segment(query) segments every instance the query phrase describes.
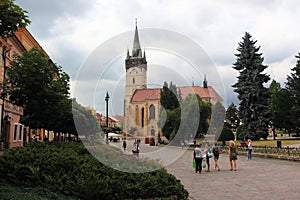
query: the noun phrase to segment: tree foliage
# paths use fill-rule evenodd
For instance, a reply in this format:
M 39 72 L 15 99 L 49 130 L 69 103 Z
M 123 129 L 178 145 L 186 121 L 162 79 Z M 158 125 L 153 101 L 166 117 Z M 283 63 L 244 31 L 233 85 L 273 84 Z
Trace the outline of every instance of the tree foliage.
M 176 85 L 171 82 L 169 86 L 167 82 L 164 82 L 164 85 L 160 92 L 160 102 L 161 106 L 160 115 L 158 123 L 158 127 L 162 130 L 163 134 L 166 138 L 171 139 L 170 136 L 173 131 L 172 137 L 174 137 L 176 134 L 178 130 L 180 123 L 181 115 L 181 111 L 179 99 L 181 99 L 178 94 Z
M 14 55 L 14 60 L 10 63 L 10 67 L 7 70 L 7 77 L 2 87 L 2 97 L 8 97 L 13 104 L 24 107 L 24 112 L 20 122 L 32 128 L 42 128 L 58 132 L 71 133 L 76 133 L 74 126 L 72 112 L 72 103 L 69 97 L 69 75 L 62 71 L 62 67 L 56 65 L 50 60 L 48 60 L 42 51 L 36 48 L 32 48 L 32 49 L 23 53 L 23 55 Z
M 1 0 L 0 3 L 0 37 L 5 38 L 10 36 L 20 27 L 26 27 L 29 23 L 30 25 L 30 21 L 27 15 L 27 11 L 24 10 L 20 7 L 14 3 L 14 0 Z
M 75 125 L 78 135 L 82 135 L 89 136 L 95 135 L 98 132 L 100 132 L 100 127 L 98 123 L 97 118 L 88 110 L 84 108 L 84 107 L 77 103 L 75 99 L 73 99 L 72 102 L 72 111 Z
M 263 64 L 263 58 L 261 53 L 258 53 L 260 48 L 255 46 L 257 41 L 254 41 L 250 38 L 252 37 L 249 33 L 245 33 L 242 42 L 239 43 L 239 47 L 237 49 L 238 53 L 234 55 L 236 55 L 237 59 L 235 63 L 233 68 L 239 71 L 238 81 L 233 85 L 235 93 L 238 93 L 238 99 L 240 100 L 239 109 L 239 116 L 242 121 L 247 137 L 256 140 L 260 138 L 267 138 L 268 134 L 268 127 L 270 120 L 270 115 L 268 103 L 269 103 L 269 93 L 268 89 L 263 86 L 269 81 L 270 77 L 262 72 L 268 67 Z
M 293 120 L 291 116 L 291 110 L 292 100 L 290 95 L 288 91 L 280 86 L 280 83 L 279 83 L 274 80 L 273 80 L 269 88 L 271 94 L 270 99 L 270 101 L 269 106 L 270 104 L 271 118 L 272 126 L 275 128 L 280 129 L 284 129 L 288 131 L 289 132 L 291 132 L 292 126 L 292 122 Z
M 212 106 L 211 118 L 210 119 L 209 128 L 208 133 L 211 134 L 215 135 L 215 139 L 218 140 L 219 135 L 220 136 L 223 129 L 225 117 L 226 115 L 226 110 L 224 106 L 218 101 L 215 105 Z
M 289 93 L 289 95 L 291 98 L 291 105 L 290 103 L 291 109 L 291 119 L 293 128 L 298 134 L 299 136 L 300 132 L 300 54 L 299 52 L 297 56 L 294 56 L 298 59 L 295 67 L 292 68 L 292 72 L 287 78 L 286 88 Z
M 231 129 L 235 129 L 239 126 L 240 122 L 240 119 L 238 115 L 238 110 L 236 106 L 232 102 L 228 108 L 227 107 L 226 114 L 226 121 L 227 127 L 229 127 Z
M 168 110 L 172 110 L 179 107 L 181 102 L 178 101 L 182 98 L 181 97 L 178 92 L 177 89 L 176 85 L 171 82 L 169 86 L 167 82 L 164 82 L 164 85 L 160 92 L 160 100 L 161 108 Z

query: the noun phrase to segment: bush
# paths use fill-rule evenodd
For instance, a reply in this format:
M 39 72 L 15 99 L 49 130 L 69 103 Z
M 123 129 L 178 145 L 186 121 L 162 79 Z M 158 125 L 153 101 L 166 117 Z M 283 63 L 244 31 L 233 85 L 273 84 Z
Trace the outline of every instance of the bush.
M 0 158 L 0 179 L 19 185 L 34 187 L 46 187 L 56 192 L 83 199 L 136 199 L 140 198 L 144 199 L 155 198 L 173 197 L 177 199 L 187 199 L 188 193 L 180 182 L 172 175 L 167 173 L 165 169 L 161 169 L 147 173 L 127 173 L 112 169 L 101 163 L 90 154 L 82 144 L 78 143 L 59 143 L 51 142 L 49 143 L 32 143 L 24 147 L 6 150 Z M 119 163 L 126 166 L 126 162 L 141 162 L 135 165 L 143 167 L 144 160 L 131 158 L 134 160 L 129 159 L 124 163 Z M 115 159 L 113 153 L 120 153 L 112 149 L 111 159 Z
M 219 138 L 216 140 L 221 141 L 227 141 L 234 140 L 234 135 L 230 128 L 229 128 L 225 126 L 224 127 L 221 133 Z

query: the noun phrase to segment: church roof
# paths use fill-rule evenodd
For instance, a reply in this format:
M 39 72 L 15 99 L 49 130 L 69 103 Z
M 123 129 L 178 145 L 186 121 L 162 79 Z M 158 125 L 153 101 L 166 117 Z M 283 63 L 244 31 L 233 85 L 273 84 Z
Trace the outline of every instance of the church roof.
M 213 87 L 209 86 L 206 88 L 199 86 L 187 86 L 185 87 L 179 87 L 179 88 L 181 92 L 182 99 L 185 99 L 189 94 L 193 93 L 198 94 L 201 98 L 205 99 L 210 98 L 215 99 L 219 101 L 223 101 L 223 100 L 214 89 Z
M 136 23 L 135 33 L 134 36 L 134 40 L 132 52 L 132 57 L 142 57 L 142 52 L 140 43 L 139 38 L 137 25 L 137 21 Z
M 160 88 L 157 88 L 153 89 L 139 89 L 135 91 L 132 97 L 131 102 L 140 102 L 148 100 L 155 100 L 160 99 Z
M 223 100 L 214 89 L 213 87 L 209 86 L 206 88 L 204 88 L 200 86 L 188 86 L 184 87 L 178 87 L 179 90 L 180 88 L 182 99 L 185 99 L 189 94 L 193 94 L 193 93 L 197 94 L 203 99 L 215 99 L 219 101 L 223 101 Z M 132 97 L 131 102 L 141 102 L 149 100 L 159 100 L 160 98 L 160 88 L 157 88 L 153 89 L 139 89 L 135 91 Z

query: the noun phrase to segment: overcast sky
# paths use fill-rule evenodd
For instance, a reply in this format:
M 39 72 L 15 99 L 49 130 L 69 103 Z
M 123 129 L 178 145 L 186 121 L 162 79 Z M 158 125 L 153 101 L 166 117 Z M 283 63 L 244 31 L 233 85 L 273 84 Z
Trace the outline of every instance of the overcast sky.
M 148 87 L 160 87 L 165 80 L 169 81 L 173 80 L 177 85 L 201 85 L 205 74 L 209 84 L 216 88 L 223 98 L 226 107 L 232 102 L 238 105 L 238 101 L 231 85 L 235 83 L 238 73 L 231 67 L 235 60 L 236 49 L 245 32 L 249 32 L 261 47 L 260 51 L 265 59 L 264 64 L 269 66 L 265 72 L 273 79 L 281 83 L 282 87 L 296 62 L 295 56 L 300 52 L 300 30 L 298 26 L 300 17 L 300 8 L 297 0 L 283 0 L 261 1 L 257 0 L 245 1 L 189 0 L 191 1 L 173 0 L 166 1 L 162 0 L 138 0 L 134 1 L 114 0 L 107 1 L 103 0 L 18 0 L 14 1 L 28 12 L 31 23 L 27 28 L 48 54 L 54 62 L 61 66 L 71 77 L 71 96 L 76 98 L 80 104 L 96 108 L 98 112 L 104 113 L 105 107 L 104 97 L 107 90 L 111 96 L 110 107 L 110 115 L 117 114 L 123 114 L 123 103 L 125 70 L 124 61 L 127 49 L 132 49 L 133 32 L 135 27 L 135 21 L 137 17 L 140 31 L 140 40 L 142 48 L 145 49 L 148 63 Z M 171 46 L 178 41 L 182 46 Z M 165 41 L 169 42 L 166 47 L 162 46 Z M 198 73 L 192 70 L 198 69 Z

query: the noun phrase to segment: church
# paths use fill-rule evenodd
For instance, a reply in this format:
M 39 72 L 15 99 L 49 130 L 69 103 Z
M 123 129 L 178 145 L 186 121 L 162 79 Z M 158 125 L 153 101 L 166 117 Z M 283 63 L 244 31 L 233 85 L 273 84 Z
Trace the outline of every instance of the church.
M 160 106 L 160 94 L 161 88 L 147 88 L 147 63 L 145 49 L 143 53 L 142 51 L 139 39 L 137 24 L 136 24 L 134 36 L 133 47 L 131 53 L 127 49 L 127 56 L 125 61 L 126 75 L 125 93 L 124 114 L 125 117 L 123 130 L 125 134 L 128 134 L 141 137 L 158 137 L 158 135 L 162 136 L 162 134 L 158 127 L 157 123 L 159 118 Z M 204 78 L 203 87 L 199 86 L 192 86 L 176 87 L 181 93 L 182 99 L 185 99 L 189 94 L 193 93 L 199 95 L 204 100 L 214 104 L 219 101 L 223 104 L 223 100 L 213 87 L 208 86 L 206 78 Z

